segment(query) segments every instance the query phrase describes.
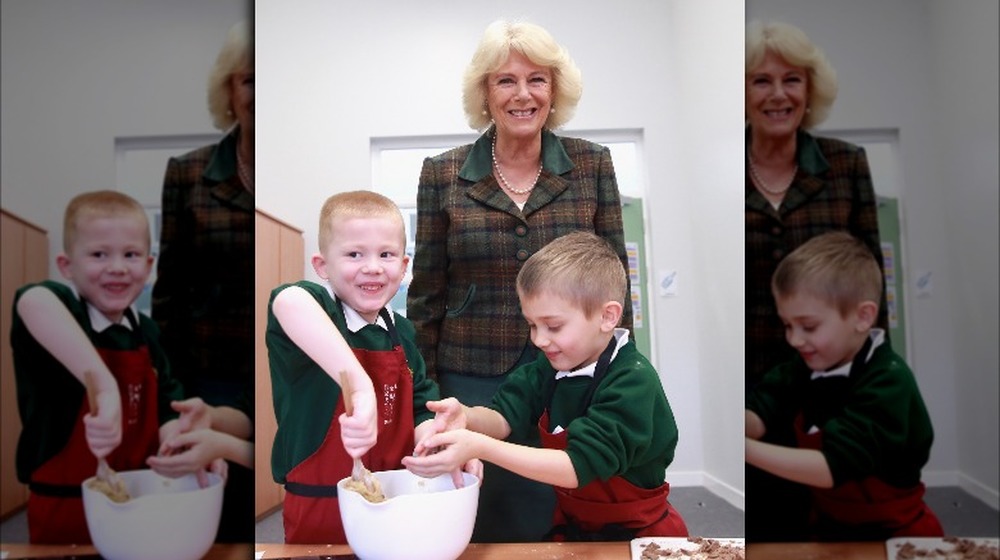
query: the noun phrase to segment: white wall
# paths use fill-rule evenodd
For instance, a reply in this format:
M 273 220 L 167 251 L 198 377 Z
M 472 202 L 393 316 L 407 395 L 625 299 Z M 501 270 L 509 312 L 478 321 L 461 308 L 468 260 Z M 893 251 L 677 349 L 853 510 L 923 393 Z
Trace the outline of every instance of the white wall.
M 93 0 L 70 2 L 56 0 L 3 0 L 0 14 L 2 53 L 0 160 L 2 164 L 2 206 L 49 231 L 52 278 L 59 277 L 53 259 L 62 249 L 62 213 L 69 199 L 85 190 L 116 189 L 115 138 L 130 136 L 215 133 L 207 109 L 206 92 L 208 72 L 230 26 L 248 17 L 248 2 L 241 0 L 204 1 L 196 0 L 156 1 Z M 153 199 L 145 193 L 143 204 L 159 204 L 158 191 Z
M 743 483 L 742 372 L 743 319 L 742 114 L 742 2 L 731 0 L 654 2 L 646 0 L 620 2 L 512 0 L 503 4 L 442 1 L 358 3 L 348 10 L 323 0 L 257 4 L 256 9 L 257 73 L 257 203 L 260 208 L 305 230 L 307 252 L 314 252 L 319 205 L 333 192 L 369 187 L 371 180 L 369 137 L 469 133 L 461 108 L 461 75 L 485 27 L 497 18 L 524 19 L 543 25 L 567 48 L 584 74 L 584 96 L 567 130 L 641 128 L 645 134 L 650 269 L 678 269 L 680 292 L 674 299 L 652 298 L 651 315 L 656 327 L 657 364 L 680 427 L 681 440 L 667 478 L 674 484 L 706 484 L 741 507 Z
M 928 484 L 959 484 L 998 508 L 998 363 L 998 164 L 998 9 L 995 0 L 952 2 L 945 0 L 843 0 L 836 2 L 789 0 L 747 0 L 747 19 L 786 21 L 802 28 L 825 52 L 839 75 L 840 92 L 831 115 L 819 130 L 889 129 L 898 131 L 902 176 L 899 196 L 903 214 L 903 272 L 910 294 L 905 298 L 910 360 L 936 429 L 936 440 L 923 477 Z M 933 289 L 929 297 L 914 297 L 912 283 L 918 272 L 932 272 Z

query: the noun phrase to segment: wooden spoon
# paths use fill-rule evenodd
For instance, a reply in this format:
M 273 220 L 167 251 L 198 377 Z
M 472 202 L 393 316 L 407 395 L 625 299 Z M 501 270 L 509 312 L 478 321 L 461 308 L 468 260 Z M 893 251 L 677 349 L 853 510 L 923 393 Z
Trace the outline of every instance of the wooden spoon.
M 112 501 L 120 503 L 128 501 L 130 497 L 124 483 L 115 471 L 111 469 L 105 458 L 98 458 L 96 477 L 99 483 L 92 483 L 90 487 L 107 495 Z M 87 369 L 84 373 L 84 380 L 91 414 L 97 414 L 97 402 L 96 373 Z
M 371 495 L 362 493 L 370 501 L 382 501 L 384 498 L 380 483 L 369 470 L 365 468 L 360 458 L 355 456 L 352 472 L 352 480 L 362 483 Z M 342 395 L 347 416 L 353 416 L 353 404 L 350 397 L 351 393 L 351 384 L 349 374 L 345 371 L 340 373 Z M 374 499 L 372 498 L 383 497 L 380 499 Z

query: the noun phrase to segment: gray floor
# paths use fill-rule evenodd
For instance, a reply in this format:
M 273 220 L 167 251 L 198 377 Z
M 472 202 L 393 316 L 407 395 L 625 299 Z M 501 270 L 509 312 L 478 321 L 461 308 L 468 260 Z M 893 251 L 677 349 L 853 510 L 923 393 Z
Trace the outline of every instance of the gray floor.
M 947 535 L 967 537 L 1000 537 L 1000 513 L 957 487 L 936 487 L 927 489 L 925 500 L 939 517 Z M 685 520 L 692 535 L 711 537 L 743 537 L 743 512 L 702 487 L 673 487 L 669 499 Z M 256 542 L 283 542 L 283 531 L 280 511 L 256 523 Z M 26 515 L 22 512 L 0 524 L 0 542 L 27 542 Z

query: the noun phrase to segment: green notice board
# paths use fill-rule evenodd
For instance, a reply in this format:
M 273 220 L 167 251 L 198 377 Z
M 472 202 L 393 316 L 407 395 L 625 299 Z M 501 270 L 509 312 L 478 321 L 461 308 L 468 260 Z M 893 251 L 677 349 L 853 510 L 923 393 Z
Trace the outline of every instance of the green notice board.
M 644 224 L 642 199 L 622 196 L 622 213 L 627 252 L 629 256 L 629 274 L 631 282 L 634 325 L 632 336 L 636 343 L 638 350 L 645 356 L 651 360 L 650 323 L 646 276 L 646 256 L 644 240 Z
M 903 298 L 904 283 L 901 248 L 900 243 L 901 236 L 899 204 L 896 198 L 878 196 L 878 213 L 879 233 L 882 245 L 883 265 L 886 281 L 886 296 L 889 319 L 889 338 L 894 351 L 908 360 L 906 349 L 904 296 Z

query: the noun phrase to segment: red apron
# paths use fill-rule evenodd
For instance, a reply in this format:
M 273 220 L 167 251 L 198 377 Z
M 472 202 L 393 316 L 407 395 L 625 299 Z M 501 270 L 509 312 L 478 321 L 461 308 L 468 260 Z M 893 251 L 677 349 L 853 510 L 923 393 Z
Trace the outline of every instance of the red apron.
M 40 544 L 89 544 L 91 541 L 84 514 L 80 486 L 83 481 L 96 473 L 97 462 L 87 445 L 82 417 L 90 411 L 86 396 L 82 403 L 71 435 L 65 447 L 58 453 L 32 472 L 27 511 L 30 542 Z M 142 345 L 133 350 L 96 349 L 117 382 L 121 397 L 122 425 L 122 442 L 107 458 L 110 468 L 123 471 L 146 468 L 145 459 L 157 453 L 158 445 L 157 376 L 146 345 Z M 138 334 L 138 324 L 129 316 L 134 333 Z
M 338 418 L 344 411 L 343 399 L 337 405 L 322 444 L 315 452 L 288 472 L 286 478 L 283 516 L 286 544 L 346 544 L 336 493 L 339 480 L 351 475 L 354 460 L 346 453 L 341 439 Z M 366 467 L 373 471 L 398 469 L 402 467 L 401 459 L 412 452 L 414 447 L 413 400 L 413 378 L 395 328 L 384 308 L 380 313 L 386 325 L 394 347 L 387 351 L 352 349 L 360 364 L 372 379 L 378 403 L 378 439 L 374 447 L 362 458 Z
M 554 541 L 630 540 L 635 537 L 656 536 L 685 537 L 689 534 L 683 519 L 668 501 L 669 482 L 654 489 L 639 488 L 619 475 L 606 480 L 596 479 L 584 486 L 573 489 L 554 487 L 557 503 L 553 516 L 553 528 L 548 535 Z M 549 449 L 566 450 L 568 442 L 568 429 L 556 434 L 550 433 L 549 410 L 545 410 L 538 424 L 542 447 Z M 590 391 L 584 400 L 589 404 L 596 388 L 607 371 L 617 341 L 613 338 L 596 364 Z
M 604 481 L 597 479 L 582 487 L 571 489 L 555 487 L 558 506 L 553 513 L 553 529 L 550 533 L 554 541 L 575 540 L 629 540 L 636 537 L 657 536 L 688 537 L 688 530 L 680 515 L 667 500 L 669 493 L 669 483 L 665 483 L 658 488 L 648 489 L 637 487 L 619 475 Z M 566 450 L 568 430 L 555 434 L 550 434 L 547 410 L 539 422 L 542 446 L 549 449 Z M 588 538 L 586 534 L 593 534 L 596 538 Z
M 870 476 L 861 480 L 850 480 L 830 489 L 811 488 L 813 500 L 812 525 L 822 527 L 823 523 L 818 523 L 823 517 L 844 528 L 848 534 L 851 526 L 857 527 L 865 525 L 884 528 L 886 535 L 873 535 L 873 538 L 914 537 L 944 537 L 943 529 L 935 513 L 922 501 L 925 490 L 923 482 L 909 488 L 898 488 Z M 804 415 L 801 411 L 796 418 L 794 428 L 799 448 L 820 450 L 822 446 L 822 432 L 806 433 Z M 839 534 L 831 537 L 840 538 Z

